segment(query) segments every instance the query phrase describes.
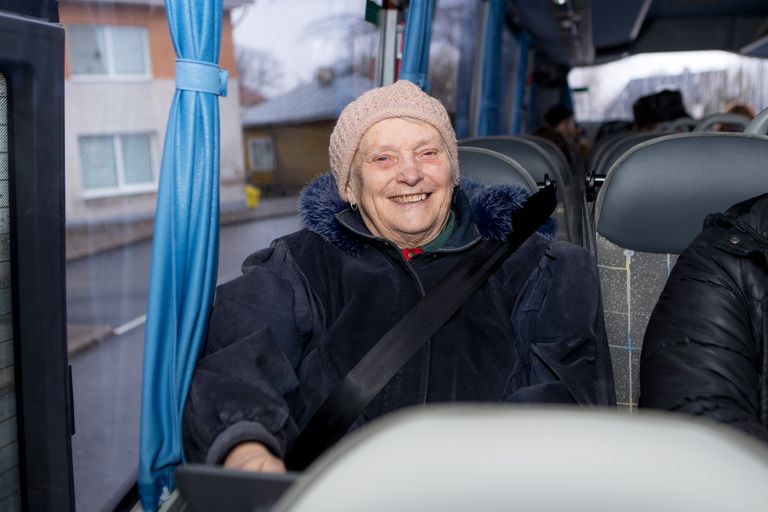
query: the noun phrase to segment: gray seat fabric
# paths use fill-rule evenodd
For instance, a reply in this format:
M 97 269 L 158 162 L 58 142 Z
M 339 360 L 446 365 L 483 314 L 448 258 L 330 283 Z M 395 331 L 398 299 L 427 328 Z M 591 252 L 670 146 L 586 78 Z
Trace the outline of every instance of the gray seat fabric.
M 596 210 L 597 231 L 613 242 L 633 250 L 658 253 L 681 252 L 701 229 L 701 224 L 707 213 L 720 211 L 738 202 L 768 190 L 768 173 L 765 166 L 768 161 L 768 137 L 735 133 L 702 132 L 670 135 L 648 141 L 636 146 L 624 154 L 610 169 L 597 199 Z
M 566 181 L 566 186 L 571 186 L 570 182 L 573 177 L 571 168 L 566 157 L 560 149 L 551 141 L 543 137 L 527 134 L 518 136 L 522 139 L 528 140 L 534 143 L 548 155 L 555 163 Z
M 630 409 L 636 407 L 639 390 L 638 380 L 640 352 L 647 322 L 679 253 L 687 247 L 700 230 L 707 214 L 722 211 L 734 204 L 768 190 L 768 173 L 765 166 L 768 161 L 768 137 L 735 133 L 699 132 L 669 135 L 649 140 L 631 148 L 613 164 L 599 193 L 595 209 L 595 223 L 597 234 L 597 258 L 600 275 L 607 332 L 613 360 L 618 403 Z
M 606 145 L 598 158 L 594 160 L 594 164 L 592 168 L 592 173 L 597 176 L 605 176 L 613 163 L 630 148 L 636 145 L 646 141 L 663 135 L 663 133 L 657 132 L 645 132 L 641 133 L 631 133 L 620 136 Z
M 578 200 L 579 194 L 575 187 L 575 181 L 570 177 L 570 172 L 564 173 L 558 161 L 554 159 L 536 142 L 519 137 L 511 136 L 490 136 L 465 139 L 459 141 L 459 147 L 477 147 L 491 150 L 514 159 L 521 164 L 524 169 L 528 171 L 537 183 L 543 183 L 547 175 L 556 182 L 558 198 L 562 212 L 559 221 L 564 239 L 580 244 L 581 238 L 580 204 Z
M 700 120 L 692 130 L 694 132 L 699 132 L 711 130 L 716 124 L 723 123 L 745 127 L 750 123 L 750 119 L 744 115 L 732 113 L 715 113 Z
M 575 408 L 539 408 L 488 404 L 484 405 L 427 406 L 394 413 L 355 432 L 317 460 L 281 498 L 273 510 L 277 512 L 357 511 L 519 511 L 662 512 L 684 511 L 719 512 L 726 510 L 753 512 L 765 510 L 765 483 L 768 479 L 768 450 L 741 433 L 678 415 L 642 412 L 631 417 L 607 410 L 583 410 Z
M 683 117 L 673 120 L 659 123 L 657 127 L 658 130 L 666 133 L 687 132 L 691 131 L 699 122 L 695 119 L 688 117 Z
M 526 170 L 515 160 L 491 150 L 479 148 L 458 147 L 458 152 L 461 175 L 489 184 L 512 184 L 524 187 L 534 193 L 538 188 L 536 182 Z

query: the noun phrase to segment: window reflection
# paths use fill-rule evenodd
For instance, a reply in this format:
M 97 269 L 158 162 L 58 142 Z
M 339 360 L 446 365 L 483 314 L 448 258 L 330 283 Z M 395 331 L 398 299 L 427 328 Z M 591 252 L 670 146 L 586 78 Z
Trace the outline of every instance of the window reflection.
M 111 510 L 136 479 L 144 333 L 153 223 L 166 121 L 175 89 L 175 56 L 162 3 L 59 0 L 59 17 L 65 29 L 65 123 L 68 349 L 72 366 L 76 429 L 72 440 L 76 506 L 78 511 Z M 320 3 L 291 0 L 255 3 L 227 0 L 223 19 L 220 66 L 230 72 L 227 96 L 219 99 L 221 136 L 220 167 L 221 238 L 218 279 L 220 283 L 238 276 L 243 259 L 275 238 L 298 229 L 297 193 L 305 183 L 328 169 L 327 142 L 338 112 L 350 101 L 372 86 L 378 28 L 364 20 L 365 3 L 354 0 Z M 241 120 L 249 107 L 268 106 L 276 112 L 274 129 L 261 128 L 251 133 Z M 307 86 L 322 96 L 306 96 L 289 111 L 275 108 L 281 96 L 293 93 Z M 255 30 L 249 24 L 257 18 L 274 32 Z
M 11 304 L 10 235 L 9 184 L 9 167 L 8 96 L 5 78 L 0 73 L 0 510 L 20 510 L 19 491 L 19 477 L 14 367 L 13 333 Z

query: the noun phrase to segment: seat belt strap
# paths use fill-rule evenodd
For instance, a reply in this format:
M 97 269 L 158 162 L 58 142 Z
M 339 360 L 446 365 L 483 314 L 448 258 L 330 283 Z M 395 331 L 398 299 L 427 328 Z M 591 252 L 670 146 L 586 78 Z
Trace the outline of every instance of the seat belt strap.
M 336 442 L 343 436 L 369 403 L 406 363 L 461 307 L 468 298 L 482 286 L 489 277 L 495 273 L 504 261 L 551 216 L 557 203 L 554 183 L 549 183 L 546 187 L 529 197 L 523 206 L 512 214 L 513 228 L 506 241 L 484 240 L 472 247 L 453 269 L 373 346 L 339 383 L 310 419 L 287 454 L 285 462 L 289 469 L 302 470 L 327 448 Z

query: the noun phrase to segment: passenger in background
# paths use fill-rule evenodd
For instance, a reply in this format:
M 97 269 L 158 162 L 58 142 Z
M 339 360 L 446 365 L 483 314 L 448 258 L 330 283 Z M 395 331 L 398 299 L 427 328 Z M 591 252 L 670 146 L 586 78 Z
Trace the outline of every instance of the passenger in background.
M 726 107 L 725 112 L 742 115 L 751 120 L 756 116 L 755 111 L 751 106 L 744 102 L 738 101 L 730 102 Z M 725 132 L 742 132 L 744 127 L 738 124 L 726 123 L 719 123 L 715 127 L 716 131 Z
M 586 163 L 589 158 L 589 147 L 587 142 L 581 135 L 581 133 L 576 123 L 573 112 L 568 108 L 558 104 L 548 109 L 544 116 L 546 126 L 538 128 L 534 134 L 546 137 L 560 146 L 556 140 L 558 137 L 551 133 L 550 129 L 564 138 L 567 149 L 565 153 L 575 175 L 582 183 L 586 174 Z
M 243 264 L 244 275 L 219 287 L 210 319 L 208 337 L 193 378 L 184 413 L 184 445 L 186 460 L 256 471 L 283 471 L 283 460 L 301 430 L 339 381 L 397 321 L 410 311 L 480 240 L 506 238 L 511 227 L 511 215 L 528 195 L 518 187 L 459 182 L 458 153 L 455 134 L 444 106 L 410 82 L 403 81 L 369 91 L 343 109 L 332 135 L 329 149 L 332 174 L 323 175 L 303 190 L 299 211 L 306 228 L 277 240 L 270 247 L 250 255 Z M 579 247 L 535 234 L 505 261 L 496 273 L 465 301 L 461 308 L 374 398 L 352 428 L 403 407 L 431 402 L 513 402 L 606 405 L 615 403 L 611 365 L 603 321 L 596 264 L 591 254 Z
M 684 106 L 681 91 L 673 90 L 662 90 L 662 91 L 649 95 L 641 97 L 633 103 L 633 110 L 635 126 L 635 130 L 640 132 L 653 131 L 657 129 L 661 123 L 673 121 L 685 117 L 690 117 Z
M 651 316 L 643 344 L 640 371 L 640 407 L 683 412 L 728 424 L 768 443 L 768 274 L 768 193 L 731 207 L 726 213 L 707 216 L 702 232 L 680 256 Z

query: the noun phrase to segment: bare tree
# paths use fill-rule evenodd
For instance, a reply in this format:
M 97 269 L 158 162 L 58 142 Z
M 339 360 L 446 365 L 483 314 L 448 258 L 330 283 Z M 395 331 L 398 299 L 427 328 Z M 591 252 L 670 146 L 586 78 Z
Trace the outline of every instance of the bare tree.
M 284 75 L 280 63 L 274 56 L 265 50 L 242 47 L 236 48 L 237 71 L 241 85 L 263 96 L 269 96 L 272 91 L 279 90 L 282 86 Z
M 372 64 L 375 51 L 360 50 L 364 47 L 372 47 L 376 39 L 377 29 L 371 24 L 354 14 L 342 14 L 326 17 L 304 28 L 302 37 L 308 44 L 313 40 L 329 41 L 333 43 L 335 48 L 333 65 L 337 73 L 342 75 L 352 73 L 367 77 L 371 74 Z

